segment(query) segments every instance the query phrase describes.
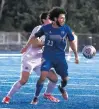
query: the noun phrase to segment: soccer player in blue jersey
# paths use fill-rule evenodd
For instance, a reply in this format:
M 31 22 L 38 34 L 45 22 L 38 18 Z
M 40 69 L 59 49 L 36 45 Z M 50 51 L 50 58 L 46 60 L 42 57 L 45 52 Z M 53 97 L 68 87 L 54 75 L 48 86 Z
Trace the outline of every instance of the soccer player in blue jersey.
M 37 38 L 43 36 L 41 35 L 45 35 L 44 51 L 43 52 L 42 57 L 41 74 L 40 78 L 38 80 L 36 85 L 36 89 L 35 96 L 31 103 L 32 104 L 37 104 L 38 102 L 38 97 L 43 87 L 44 80 L 46 79 L 50 69 L 51 68 L 53 67 L 58 75 L 60 75 L 61 79 L 61 83 L 58 87 L 64 99 L 68 100 L 68 95 L 64 88 L 67 84 L 68 78 L 68 66 L 65 57 L 66 42 L 68 38 L 70 45 L 74 53 L 75 57 L 75 63 L 79 63 L 78 55 L 77 52 L 75 44 L 74 37 L 71 30 L 69 26 L 65 24 L 65 17 L 66 13 L 63 8 L 58 7 L 54 7 L 53 9 L 49 11 L 49 14 L 50 18 L 53 22 L 52 23 L 45 26 L 42 26 L 40 30 L 35 34 L 35 38 L 34 36 L 33 39 L 34 40 Z

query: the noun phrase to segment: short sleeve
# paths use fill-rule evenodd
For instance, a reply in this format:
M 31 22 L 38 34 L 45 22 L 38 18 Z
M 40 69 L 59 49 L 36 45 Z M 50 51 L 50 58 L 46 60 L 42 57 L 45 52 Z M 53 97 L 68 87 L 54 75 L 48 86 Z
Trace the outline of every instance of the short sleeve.
M 39 31 L 35 33 L 35 37 L 42 37 L 40 36 L 44 35 L 44 30 L 42 26 Z
M 35 32 L 36 33 L 40 30 L 41 26 L 40 24 L 39 26 L 37 26 L 33 29 L 31 34 L 29 38 L 30 39 L 35 36 Z

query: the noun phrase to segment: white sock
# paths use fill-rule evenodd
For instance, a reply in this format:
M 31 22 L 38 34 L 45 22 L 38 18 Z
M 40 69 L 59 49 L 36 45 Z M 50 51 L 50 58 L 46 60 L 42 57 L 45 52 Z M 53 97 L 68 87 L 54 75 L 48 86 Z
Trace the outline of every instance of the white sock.
M 15 84 L 14 82 L 14 84 L 10 90 L 7 95 L 8 96 L 11 98 L 13 94 L 17 92 L 21 87 L 22 86 L 18 80 Z
M 47 88 L 45 92 L 47 94 L 48 93 L 52 93 L 52 92 L 56 85 L 56 83 L 49 81 L 48 86 L 47 84 Z

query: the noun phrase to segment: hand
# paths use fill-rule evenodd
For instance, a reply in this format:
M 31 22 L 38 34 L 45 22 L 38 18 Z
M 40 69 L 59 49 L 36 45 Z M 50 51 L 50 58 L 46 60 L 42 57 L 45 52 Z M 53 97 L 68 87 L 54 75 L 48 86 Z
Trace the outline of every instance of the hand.
M 21 49 L 21 50 L 22 55 L 25 51 L 26 53 L 27 48 L 25 47 Z
M 75 57 L 75 63 L 78 64 L 79 62 L 79 61 L 78 57 Z

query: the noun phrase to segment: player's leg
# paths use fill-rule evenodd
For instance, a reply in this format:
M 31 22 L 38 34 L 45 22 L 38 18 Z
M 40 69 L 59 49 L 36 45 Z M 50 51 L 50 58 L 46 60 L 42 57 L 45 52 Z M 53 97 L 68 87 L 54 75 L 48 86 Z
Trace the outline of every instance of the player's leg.
M 54 68 L 51 68 L 48 74 L 47 78 L 49 79 L 49 84 L 48 82 L 47 88 L 45 92 L 46 93 L 52 93 L 54 88 L 55 88 L 56 84 L 57 84 L 58 78 Z
M 43 62 L 41 66 L 41 74 L 37 82 L 36 87 L 36 91 L 33 99 L 31 103 L 31 104 L 35 104 L 35 106 L 38 102 L 38 98 L 43 87 L 44 82 L 47 77 L 48 73 L 48 71 L 49 71 L 51 67 L 51 63 L 47 60 Z
M 40 76 L 36 84 L 36 89 L 34 97 L 32 101 L 31 100 L 31 104 L 35 104 L 35 106 L 38 102 L 38 98 L 43 87 L 44 82 L 47 77 L 48 73 L 47 71 L 42 71 Z
M 56 73 L 54 69 L 55 68 L 51 68 L 49 72 L 47 77 L 49 80 L 46 91 L 45 90 L 46 95 L 48 93 L 52 93 L 52 92 L 55 87 L 58 80 L 57 74 Z M 36 74 L 40 76 L 41 75 L 41 71 L 40 68 L 41 70 L 41 65 L 36 66 L 33 70 L 37 73 Z
M 62 80 L 60 85 L 58 86 L 59 90 L 61 93 L 63 97 L 63 98 L 67 100 L 68 98 L 68 94 L 66 90 L 64 89 L 67 84 L 68 78 L 68 66 L 66 61 L 65 58 L 60 60 L 59 59 L 59 64 L 57 64 L 57 66 L 55 68 L 56 72 L 60 75 Z
M 52 93 L 54 89 L 56 86 L 58 79 L 57 75 L 54 69 L 55 68 L 51 68 L 49 72 L 47 77 L 49 80 L 47 87 L 44 94 L 44 98 L 48 99 L 53 102 L 59 102 L 60 100 L 56 98 L 53 96 L 52 97 Z
M 67 100 L 68 98 L 68 94 L 66 90 L 64 89 L 67 84 L 68 78 L 69 77 L 65 77 L 63 78 L 62 79 L 61 84 L 58 86 L 59 90 L 61 93 L 64 99 Z
M 53 90 L 56 86 L 58 79 L 58 78 L 54 69 L 55 68 L 51 68 L 48 74 L 48 77 L 47 78 L 49 79 L 47 87 L 44 94 L 44 98 L 48 99 L 53 102 L 59 102 L 59 99 L 56 98 L 51 94 Z M 36 66 L 33 70 L 37 73 L 36 74 L 40 76 L 41 73 L 40 68 L 41 70 L 41 65 Z
M 15 82 L 6 96 L 6 97 L 3 98 L 2 102 L 5 103 L 9 103 L 12 96 L 18 91 L 19 91 L 20 88 L 27 82 L 32 69 L 32 66 L 31 66 L 25 62 L 26 63 L 22 63 L 21 69 L 22 68 L 21 72 L 22 70 L 21 75 L 21 76 L 19 80 Z

